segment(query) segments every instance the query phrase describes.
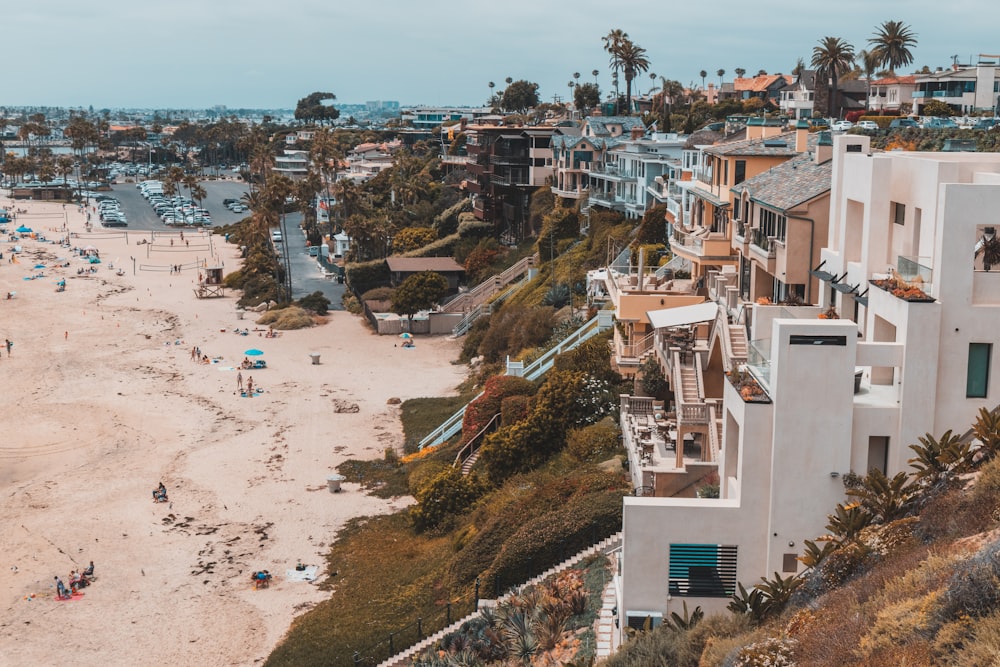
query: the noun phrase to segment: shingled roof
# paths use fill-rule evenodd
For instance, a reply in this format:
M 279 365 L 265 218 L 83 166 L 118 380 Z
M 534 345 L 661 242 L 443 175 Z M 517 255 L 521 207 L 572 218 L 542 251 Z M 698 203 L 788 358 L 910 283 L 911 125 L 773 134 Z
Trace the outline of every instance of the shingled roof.
M 738 141 L 720 144 L 704 148 L 705 153 L 714 155 L 743 156 L 780 156 L 793 157 L 800 154 L 795 150 L 796 142 L 795 131 L 778 134 L 774 136 L 764 138 Z M 810 149 L 814 147 L 817 140 L 817 133 L 811 133 L 808 138 L 807 147 Z
M 767 207 L 782 211 L 788 211 L 829 191 L 831 187 L 832 169 L 832 159 L 817 165 L 808 152 L 772 168 L 731 188 L 732 192 L 738 196 L 747 190 L 751 199 Z

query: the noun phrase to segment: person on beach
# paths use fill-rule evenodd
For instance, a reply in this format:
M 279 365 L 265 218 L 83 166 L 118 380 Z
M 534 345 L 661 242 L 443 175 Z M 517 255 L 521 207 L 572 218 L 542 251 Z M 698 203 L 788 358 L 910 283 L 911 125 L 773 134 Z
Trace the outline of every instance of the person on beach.
M 9 358 L 11 355 L 11 349 L 12 351 L 13 342 L 9 339 L 5 339 L 5 345 Z
M 242 391 L 243 387 L 243 380 L 241 371 L 238 371 L 237 380 L 237 385 L 238 391 Z
M 57 575 L 54 577 L 57 593 L 58 599 L 68 599 L 71 597 L 71 593 L 67 589 L 65 585 Z
M 247 392 L 248 396 L 252 397 L 253 395 L 254 382 L 252 377 L 251 375 L 248 379 L 247 384 Z

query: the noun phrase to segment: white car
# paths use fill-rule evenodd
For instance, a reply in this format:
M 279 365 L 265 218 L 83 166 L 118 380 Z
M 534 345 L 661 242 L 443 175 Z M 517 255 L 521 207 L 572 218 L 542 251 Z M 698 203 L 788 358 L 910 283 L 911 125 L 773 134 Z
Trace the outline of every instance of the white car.
M 840 120 L 834 122 L 831 126 L 831 130 L 838 132 L 844 132 L 850 129 L 854 126 L 852 122 L 845 120 Z
M 858 122 L 857 127 L 860 129 L 868 131 L 877 131 L 879 128 L 878 124 L 874 121 L 868 120 L 862 120 Z

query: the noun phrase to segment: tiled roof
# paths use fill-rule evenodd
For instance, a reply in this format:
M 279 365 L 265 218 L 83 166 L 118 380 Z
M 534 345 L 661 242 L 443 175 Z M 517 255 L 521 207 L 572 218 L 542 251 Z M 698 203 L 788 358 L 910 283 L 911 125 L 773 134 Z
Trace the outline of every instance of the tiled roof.
M 762 92 L 766 90 L 777 81 L 783 81 L 787 84 L 791 83 L 792 77 L 778 74 L 772 75 L 761 75 L 753 77 L 741 78 L 736 78 L 733 82 L 733 87 L 735 91 L 741 91 Z
M 832 167 L 832 159 L 817 165 L 808 152 L 770 169 L 731 188 L 732 192 L 738 196 L 746 189 L 752 199 L 768 207 L 783 211 L 792 209 L 829 191 L 831 187 Z
M 795 150 L 796 140 L 796 133 L 792 131 L 761 139 L 745 140 L 719 144 L 705 148 L 705 153 L 715 155 L 746 156 L 786 156 L 791 157 L 800 154 Z M 816 138 L 816 133 L 811 133 L 808 138 L 807 147 L 811 148 L 815 146 Z
M 611 134 L 607 127 L 611 125 L 621 125 L 624 134 L 629 134 L 632 129 L 637 127 L 646 129 L 640 118 L 629 116 L 608 116 L 606 117 L 589 117 L 585 120 L 589 133 L 595 136 L 606 136 Z
M 892 85 L 896 84 L 907 85 L 916 83 L 916 77 L 913 75 L 904 75 L 906 76 L 885 77 L 887 78 L 878 79 L 872 82 L 872 85 Z

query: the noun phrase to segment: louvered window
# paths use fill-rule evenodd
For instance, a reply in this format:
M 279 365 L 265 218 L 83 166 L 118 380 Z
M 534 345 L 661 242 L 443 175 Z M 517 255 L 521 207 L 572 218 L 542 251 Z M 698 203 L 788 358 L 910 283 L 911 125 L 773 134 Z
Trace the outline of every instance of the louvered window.
M 671 595 L 698 597 L 729 597 L 735 593 L 736 583 L 737 545 L 696 544 L 671 544 L 669 566 L 669 591 Z

